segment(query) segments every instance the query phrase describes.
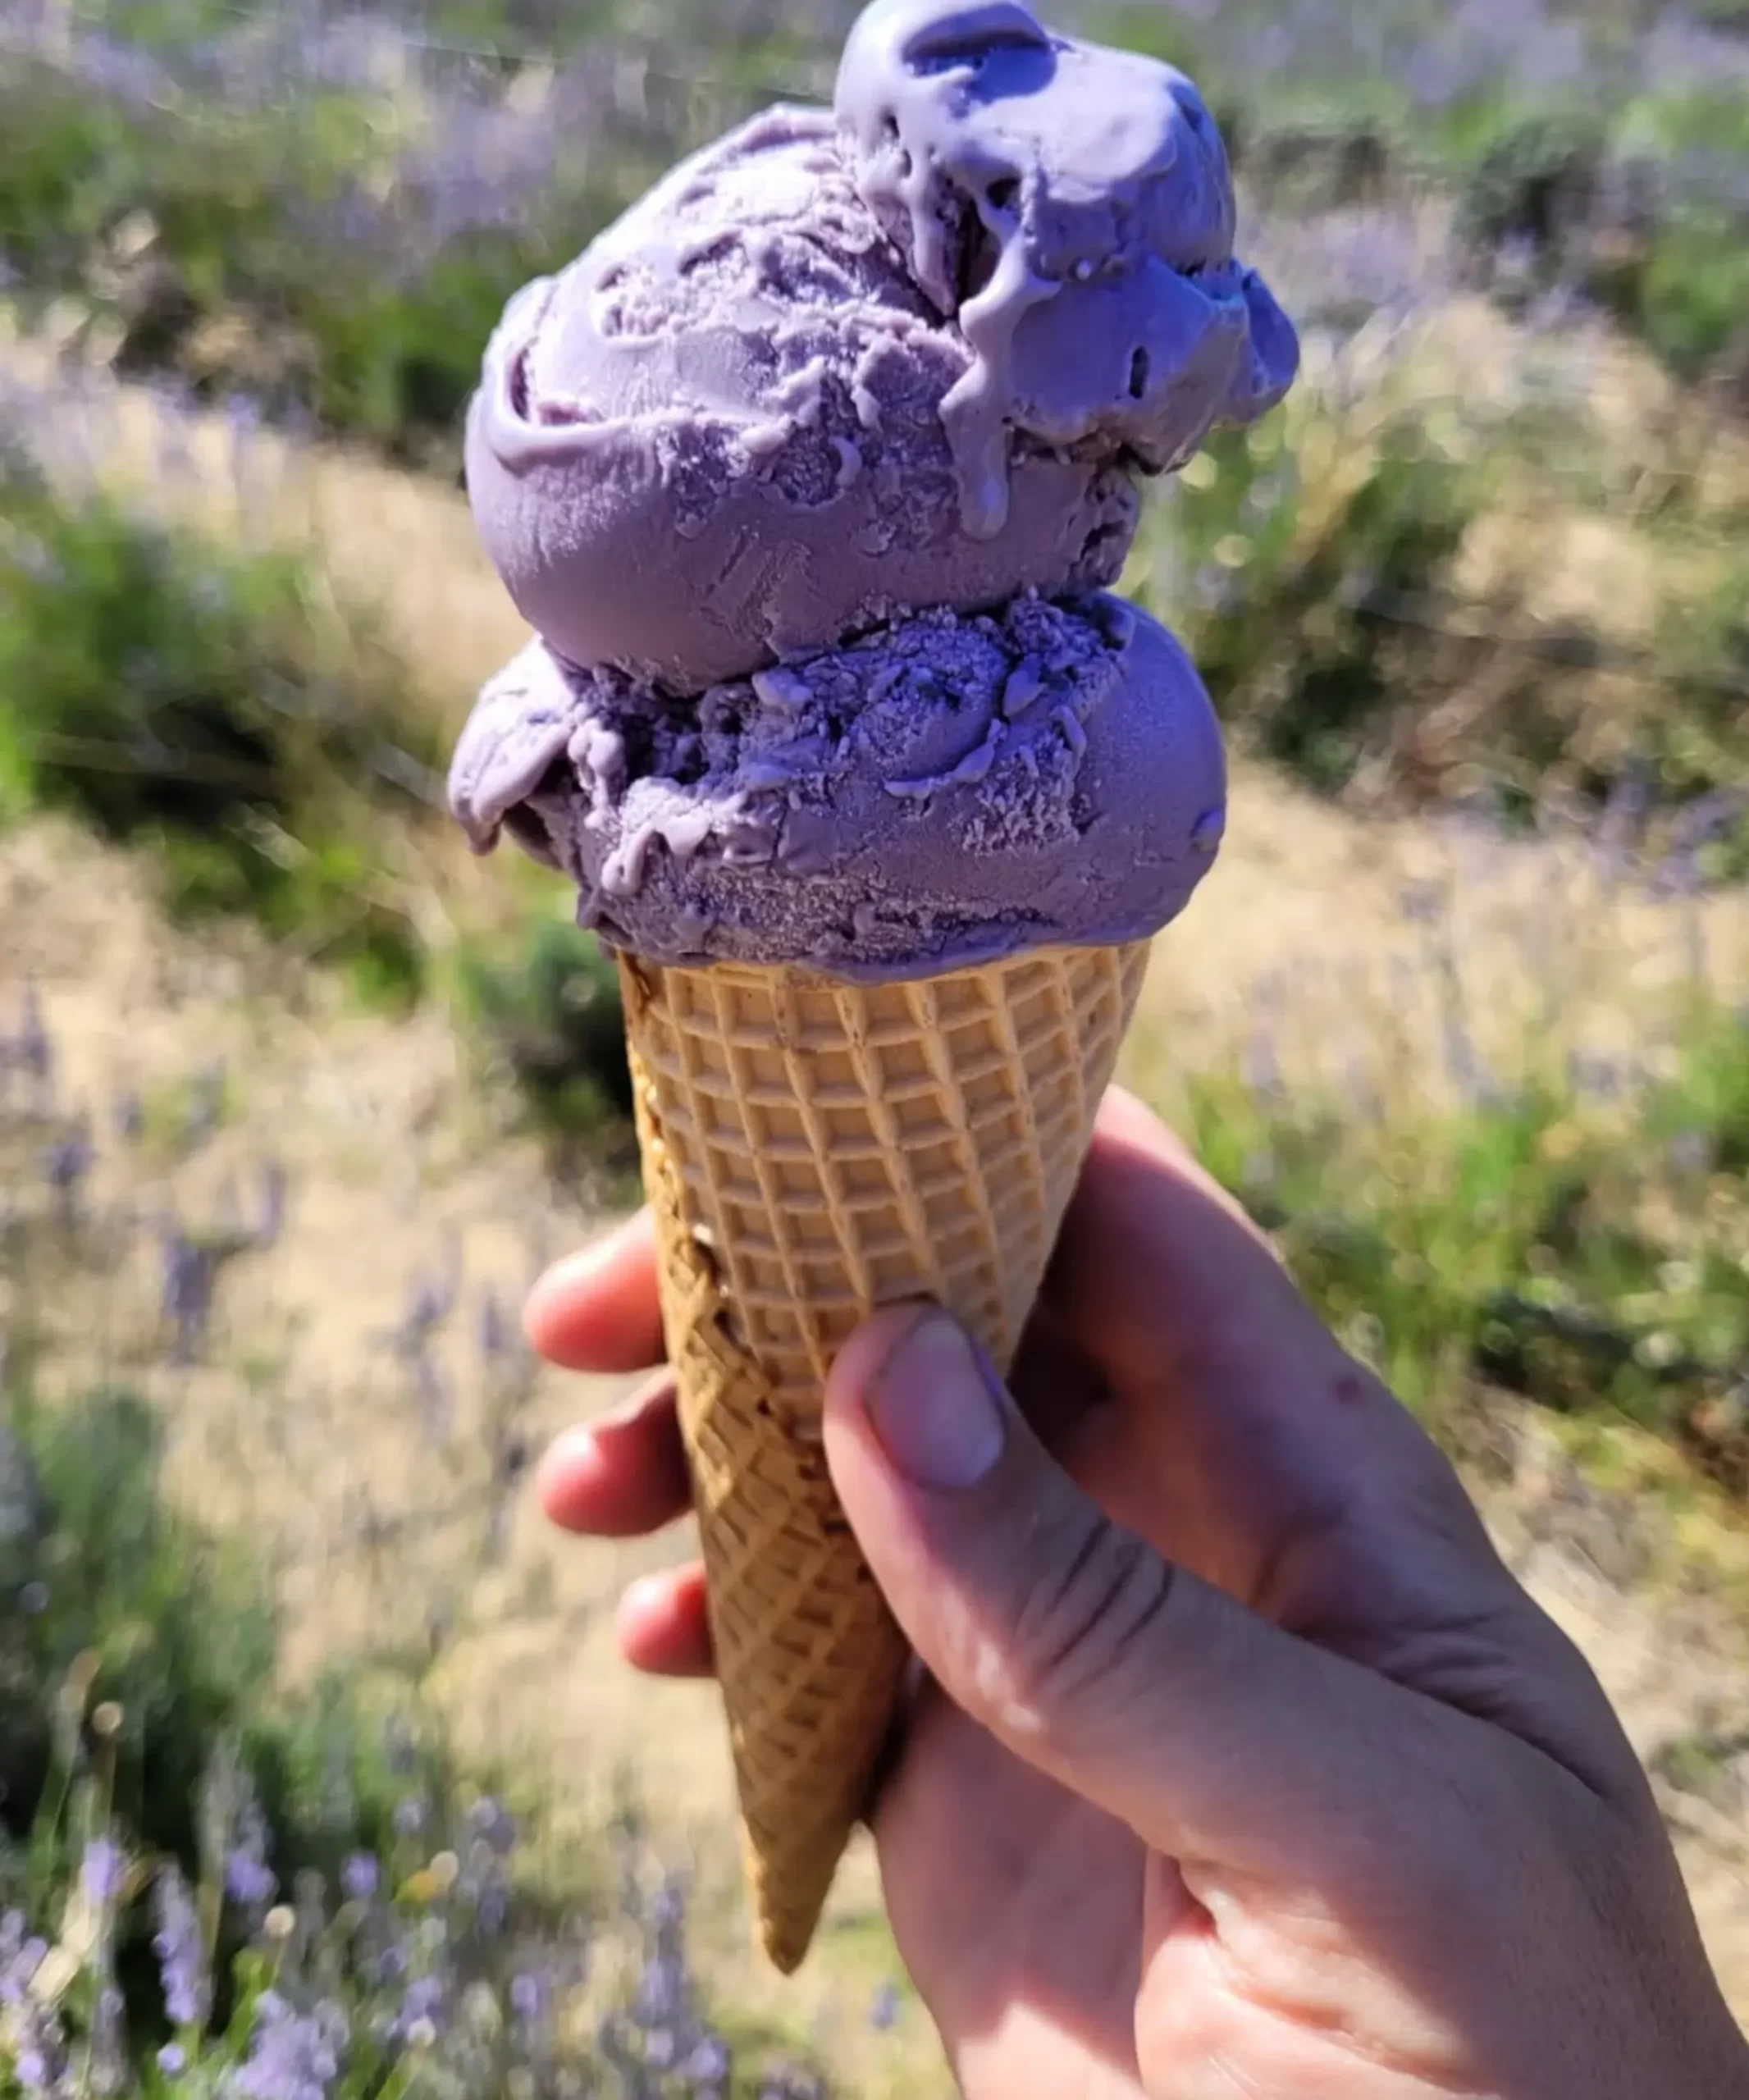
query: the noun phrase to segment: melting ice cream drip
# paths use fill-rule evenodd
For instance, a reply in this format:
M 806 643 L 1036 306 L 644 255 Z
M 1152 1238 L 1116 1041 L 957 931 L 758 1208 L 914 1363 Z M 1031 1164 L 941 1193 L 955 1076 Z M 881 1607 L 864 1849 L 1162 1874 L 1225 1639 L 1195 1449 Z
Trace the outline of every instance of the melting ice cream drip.
M 1094 436 L 1130 443 L 1137 458 L 1155 467 L 1180 463 L 1218 419 L 1249 420 L 1273 404 L 1291 380 L 1296 352 L 1265 290 L 1232 265 L 1234 216 L 1230 172 L 1216 127 L 1190 81 L 1162 62 L 1053 34 L 1015 0 L 875 0 L 852 32 L 838 79 L 835 107 L 858 194 L 904 253 L 921 290 L 958 325 L 975 362 L 941 404 L 958 476 L 962 528 L 972 538 L 993 537 L 1005 526 L 1013 431 L 1068 447 Z M 1080 374 L 1064 386 L 1062 326 L 1023 341 L 1028 315 L 1057 300 L 1085 309 Z

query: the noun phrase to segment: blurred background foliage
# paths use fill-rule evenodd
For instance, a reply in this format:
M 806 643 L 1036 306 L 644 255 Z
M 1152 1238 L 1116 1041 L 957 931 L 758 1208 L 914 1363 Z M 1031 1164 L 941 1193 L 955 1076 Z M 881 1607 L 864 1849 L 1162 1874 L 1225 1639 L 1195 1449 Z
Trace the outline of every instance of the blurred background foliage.
M 383 2093 L 445 2021 L 448 2075 L 525 2077 L 543 2093 L 589 2066 L 628 2093 L 811 2090 L 733 1964 L 722 1971 L 647 1854 L 635 1816 L 603 1824 L 550 1873 L 519 1851 L 514 1929 L 450 1877 L 490 1842 L 447 1723 L 413 1751 L 384 1711 L 424 1705 L 515 1567 L 516 1622 L 580 1637 L 546 1567 L 505 1541 L 545 1404 L 499 1281 L 433 1251 L 392 1194 L 414 1149 L 427 1193 L 489 1176 L 475 1237 L 622 1207 L 635 1159 L 614 970 L 538 870 L 469 863 L 442 810 L 442 768 L 473 686 L 514 641 L 459 500 L 460 422 L 486 337 L 515 288 L 564 262 L 673 159 L 772 99 L 827 96 L 848 0 L 11 0 L 0 11 L 0 874 L 9 884 L 0 978 L 0 2002 L 36 1944 L 76 1953 L 77 1988 L 0 2033 L 0 2092 L 29 2089 L 24 2045 L 110 2049 L 119 1989 L 142 2090 L 273 2052 L 336 2051 L 317 2008 L 340 2003 L 356 2053 L 320 2090 Z M 1087 0 L 1080 23 L 1190 69 L 1228 132 L 1246 244 L 1304 329 L 1305 376 L 1283 409 L 1153 491 L 1126 587 L 1184 634 L 1223 714 L 1235 760 L 1235 838 L 1144 1003 L 1130 1069 L 1261 1219 L 1341 1335 L 1468 1457 L 1531 1419 L 1604 1491 L 1733 1523 L 1749 1485 L 1749 7 L 1491 0 Z M 237 1481 L 286 1478 L 322 1540 L 317 1589 L 368 1596 L 393 1632 L 334 1652 L 282 1701 L 299 1615 L 276 1512 L 230 1506 Z M 834 2066 L 850 2089 L 920 2090 L 882 1930 L 859 1911 L 828 1942 L 856 2003 Z M 212 1917 L 212 2052 L 169 2033 L 146 1869 L 175 1860 Z M 232 1010 L 308 1046 L 317 1090 L 380 1086 L 322 1150 L 246 1058 L 215 1088 L 211 1043 Z M 107 952 L 57 869 L 139 890 L 152 988 L 73 993 Z M 277 1920 L 236 1894 L 198 1827 L 217 1770 L 272 1830 Z M 580 1933 L 605 1947 L 619 1931 L 631 1965 L 565 2044 L 527 2013 Z M 361 1303 L 372 1251 L 415 1265 L 381 1330 L 337 1338 L 330 1244 L 352 1230 Z M 468 1957 L 409 1978 L 352 1961 L 359 1921 L 402 1947 L 434 1901 Z M 191 1422 L 308 1421 L 315 1448 L 188 1459 Z M 382 1420 L 382 1475 L 425 1499 L 388 1510 L 331 1487 L 357 1422 Z M 87 1912 L 73 1900 L 101 1840 L 136 1870 Z M 1718 1787 L 1724 1752 L 1678 1743 L 1665 1764 Z M 367 1855 L 396 1879 L 393 1903 L 345 1892 Z M 277 1191 L 251 1221 L 214 1162 Z M 1435 846 L 1466 871 L 1455 902 L 1422 865 Z M 461 2011 L 477 1984 L 499 2008 L 478 2029 Z M 135 1290 L 138 1322 L 86 1316 Z

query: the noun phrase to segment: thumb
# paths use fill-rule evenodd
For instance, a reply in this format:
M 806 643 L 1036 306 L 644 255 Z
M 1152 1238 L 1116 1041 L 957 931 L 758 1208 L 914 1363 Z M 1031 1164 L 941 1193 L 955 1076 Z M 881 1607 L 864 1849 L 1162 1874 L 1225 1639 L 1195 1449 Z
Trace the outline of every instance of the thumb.
M 1480 1727 L 1271 1626 L 1110 1520 L 1051 1459 L 981 1354 L 952 1320 L 934 1307 L 909 1305 L 879 1312 L 847 1345 L 829 1380 L 824 1434 L 834 1485 L 877 1581 L 920 1658 L 948 1696 L 1025 1760 L 1124 1822 L 1159 1851 L 1265 1874 L 1340 1871 L 1331 1847 L 1391 1842 L 1380 1825 L 1400 1815 L 1404 1844 L 1415 1841 L 1415 1803 L 1449 1753 L 1448 1723 Z

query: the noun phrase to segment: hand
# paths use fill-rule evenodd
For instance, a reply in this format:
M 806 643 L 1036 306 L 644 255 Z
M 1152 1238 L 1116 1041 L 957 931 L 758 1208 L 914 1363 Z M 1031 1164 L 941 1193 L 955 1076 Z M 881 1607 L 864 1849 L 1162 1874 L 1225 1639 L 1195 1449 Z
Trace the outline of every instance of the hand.
M 1735 2100 L 1749 2093 L 1749 2057 L 1710 1974 L 1674 1859 L 1635 1757 L 1584 1660 L 1509 1577 L 1451 1469 L 1408 1413 L 1322 1329 L 1255 1231 L 1136 1102 L 1112 1095 L 1015 1376 L 1018 1406 L 944 1315 L 916 1305 L 882 1312 L 852 1340 L 829 1381 L 826 1445 L 836 1486 L 872 1568 L 928 1672 L 872 1819 L 895 1938 L 970 2100 Z M 660 1376 L 628 1410 L 562 1439 L 543 1468 L 544 1506 L 560 1526 L 604 1536 L 655 1529 L 686 1509 L 688 1486 L 670 1388 Z M 605 1250 L 552 1271 L 528 1306 L 532 1340 L 556 1364 L 613 1372 L 655 1363 L 661 1351 L 651 1230 L 640 1219 Z M 704 1674 L 710 1666 L 701 1574 L 696 1568 L 635 1585 L 619 1621 L 624 1654 L 646 1671 Z

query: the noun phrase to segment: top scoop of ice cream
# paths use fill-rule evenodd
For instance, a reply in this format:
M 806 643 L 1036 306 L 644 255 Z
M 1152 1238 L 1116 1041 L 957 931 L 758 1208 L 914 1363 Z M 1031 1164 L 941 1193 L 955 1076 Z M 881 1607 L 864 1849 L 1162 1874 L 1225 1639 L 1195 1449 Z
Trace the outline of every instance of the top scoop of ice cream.
M 481 536 L 522 613 L 564 658 L 701 689 L 923 607 L 989 608 L 1027 589 L 1081 589 L 1116 581 L 1136 527 L 1133 473 L 1181 463 L 1220 420 L 1249 421 L 1286 390 L 1298 357 L 1292 330 L 1258 280 L 1234 262 L 1231 181 L 1217 135 L 1189 81 L 1158 62 L 1049 35 L 1018 6 L 878 0 L 849 39 L 834 112 L 774 109 L 679 167 L 564 271 L 519 293 L 492 340 L 467 433 L 468 486 Z
M 1087 448 L 1158 472 L 1183 464 L 1218 422 L 1250 422 L 1282 398 L 1298 365 L 1295 333 L 1260 279 L 1234 262 L 1235 211 L 1230 167 L 1217 127 L 1192 82 L 1163 62 L 1053 34 L 1013 0 L 874 0 L 852 30 L 840 67 L 835 101 L 859 194 L 905 256 L 914 278 L 938 310 L 955 316 L 974 363 L 942 404 L 961 482 L 962 523 L 974 535 L 1000 531 L 1009 506 L 1007 458 L 1014 433 L 1058 451 Z
M 491 340 L 467 434 L 468 487 L 480 534 L 524 618 L 573 663 L 604 664 L 697 691 L 924 604 L 995 604 L 1027 586 L 1098 585 L 1116 579 L 1135 532 L 1137 501 L 1127 477 L 1110 461 L 1015 445 L 1012 500 L 1002 531 L 975 541 L 960 531 L 957 477 L 941 404 L 971 369 L 972 355 L 951 322 L 934 311 L 849 181 L 828 113 L 779 108 L 755 120 L 677 169 L 562 273 L 524 288 Z

